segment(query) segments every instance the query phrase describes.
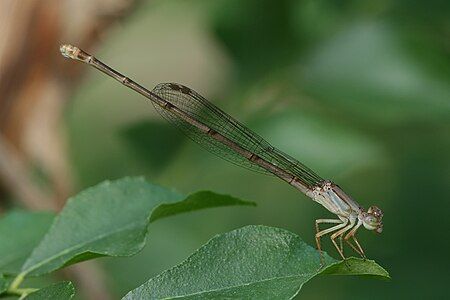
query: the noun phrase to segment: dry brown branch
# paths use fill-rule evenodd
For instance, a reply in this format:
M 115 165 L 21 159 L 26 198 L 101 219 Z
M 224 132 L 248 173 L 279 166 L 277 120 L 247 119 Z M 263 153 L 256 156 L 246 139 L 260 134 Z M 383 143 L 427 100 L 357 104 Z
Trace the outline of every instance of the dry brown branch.
M 0 187 L 27 208 L 36 209 L 60 208 L 72 193 L 74 184 L 66 151 L 67 147 L 61 120 L 63 111 L 69 95 L 80 74 L 79 70 L 75 64 L 64 64 L 59 52 L 59 44 L 66 42 L 74 43 L 88 49 L 99 43 L 100 38 L 110 26 L 128 13 L 136 1 L 132 0 L 30 0 L 23 1 L 10 0 L 1 0 L 0 6 Z M 70 269 L 71 277 L 76 280 L 84 297 L 90 299 L 109 299 L 109 294 L 104 283 L 101 269 L 94 263 Z M 31 166 L 37 166 L 47 177 L 49 185 L 46 189 L 37 185 L 31 176 Z M 0 189 L 0 206 L 3 197 Z
M 30 177 L 29 170 L 16 153 L 11 145 L 0 135 L 0 179 L 3 184 L 8 186 L 15 198 L 21 201 L 22 205 L 29 208 L 39 210 L 55 210 L 54 203 L 48 194 L 44 194 L 41 187 L 37 186 Z

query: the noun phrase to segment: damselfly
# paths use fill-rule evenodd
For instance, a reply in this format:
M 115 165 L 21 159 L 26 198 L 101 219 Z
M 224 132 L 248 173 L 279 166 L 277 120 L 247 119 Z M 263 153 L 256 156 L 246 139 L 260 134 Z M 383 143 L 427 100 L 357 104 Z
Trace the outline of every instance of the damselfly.
M 331 181 L 323 179 L 310 169 L 298 161 L 274 147 L 258 135 L 191 89 L 180 84 L 172 83 L 165 83 L 159 84 L 151 91 L 98 60 L 93 56 L 78 48 L 70 45 L 62 45 L 60 51 L 65 57 L 81 61 L 92 66 L 147 98 L 164 118 L 176 126 L 193 140 L 215 154 L 241 166 L 261 172 L 275 175 L 299 190 L 337 216 L 337 219 L 319 219 L 315 220 L 316 230 L 316 241 L 318 250 L 322 255 L 320 238 L 325 235 L 330 234 L 331 240 L 342 258 L 346 259 L 343 252 L 343 240 L 360 255 L 365 258 L 363 249 L 355 236 L 358 229 L 362 226 L 381 234 L 383 227 L 382 219 L 383 213 L 377 206 L 371 206 L 367 211 L 348 195 L 337 185 Z M 333 226 L 321 231 L 318 224 L 334 224 Z M 339 238 L 340 245 L 335 241 Z

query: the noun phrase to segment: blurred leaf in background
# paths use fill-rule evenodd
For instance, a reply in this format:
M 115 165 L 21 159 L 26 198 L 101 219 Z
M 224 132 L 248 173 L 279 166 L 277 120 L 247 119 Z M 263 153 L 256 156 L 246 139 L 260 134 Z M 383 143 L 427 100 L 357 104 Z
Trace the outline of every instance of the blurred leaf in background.
M 306 90 L 326 104 L 345 111 L 352 118 L 358 117 L 382 126 L 386 126 L 393 123 L 400 123 L 427 120 L 445 120 L 450 118 L 450 87 L 446 81 L 438 78 L 422 67 L 409 56 L 405 45 L 400 44 L 401 39 L 391 26 L 379 22 L 370 23 L 356 23 L 318 47 L 312 56 L 308 58 L 302 67 L 301 76 L 295 77 L 303 81 Z
M 143 162 L 148 164 L 149 170 L 153 170 L 156 172 L 162 169 L 174 158 L 184 141 L 184 136 L 175 128 L 169 124 L 159 122 L 141 121 L 123 129 L 121 133 L 123 137 L 129 145 L 135 152 L 137 157 Z
M 293 2 L 284 0 L 275 2 L 268 0 L 255 0 L 245 1 L 233 0 L 231 1 L 221 1 L 221 5 L 216 8 L 213 26 L 217 39 L 223 44 L 237 66 L 239 78 L 247 83 L 269 75 L 274 71 L 290 62 L 298 53 L 300 46 L 300 40 L 291 23 L 292 19 L 290 15 Z

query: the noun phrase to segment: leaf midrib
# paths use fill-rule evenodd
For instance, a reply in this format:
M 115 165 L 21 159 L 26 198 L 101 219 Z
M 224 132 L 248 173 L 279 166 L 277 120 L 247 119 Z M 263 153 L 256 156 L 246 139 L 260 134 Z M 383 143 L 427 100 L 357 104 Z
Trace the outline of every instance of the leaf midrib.
M 100 240 L 106 237 L 119 232 L 127 230 L 136 226 L 140 224 L 139 222 L 135 222 L 127 225 L 116 230 L 108 232 L 105 233 L 85 242 L 86 243 L 77 244 L 71 247 L 67 248 L 60 252 L 44 260 L 37 264 L 33 265 L 27 269 L 26 270 L 22 270 L 22 273 L 27 274 L 39 268 L 43 265 L 66 254 L 78 249 L 81 248 L 85 247 L 87 245 Z M 102 254 L 99 252 L 93 252 L 95 253 Z M 84 252 L 79 253 L 80 254 Z M 90 250 L 85 250 L 88 251 Z
M 317 273 L 310 273 L 306 274 L 300 274 L 287 276 L 273 277 L 262 280 L 245 283 L 239 284 L 241 285 L 232 285 L 227 287 L 221 288 L 202 291 L 196 292 L 194 293 L 177 296 L 171 296 L 162 298 L 167 300 L 174 299 L 180 299 L 186 297 L 194 296 L 203 294 L 208 293 L 224 291 L 230 289 L 246 286 L 251 286 L 249 285 L 267 282 L 274 280 L 282 279 L 286 279 L 298 277 L 306 277 L 311 276 L 311 278 L 319 274 Z

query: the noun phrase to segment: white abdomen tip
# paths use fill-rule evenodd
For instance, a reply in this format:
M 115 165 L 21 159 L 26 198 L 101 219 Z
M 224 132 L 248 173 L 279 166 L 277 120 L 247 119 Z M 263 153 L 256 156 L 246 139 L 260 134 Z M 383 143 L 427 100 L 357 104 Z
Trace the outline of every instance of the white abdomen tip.
M 77 47 L 67 44 L 65 44 L 60 46 L 60 51 L 63 56 L 67 58 L 76 59 L 77 59 L 77 52 L 79 52 L 79 50 Z

